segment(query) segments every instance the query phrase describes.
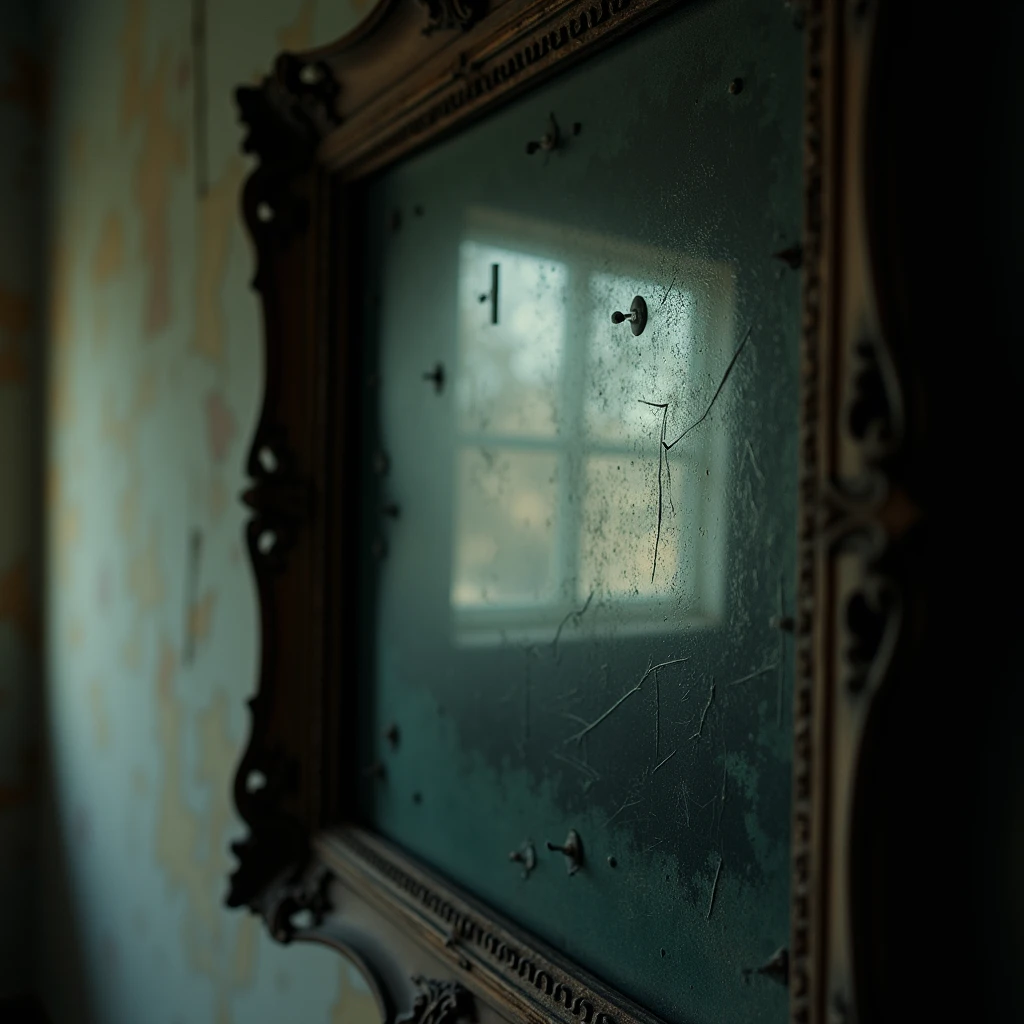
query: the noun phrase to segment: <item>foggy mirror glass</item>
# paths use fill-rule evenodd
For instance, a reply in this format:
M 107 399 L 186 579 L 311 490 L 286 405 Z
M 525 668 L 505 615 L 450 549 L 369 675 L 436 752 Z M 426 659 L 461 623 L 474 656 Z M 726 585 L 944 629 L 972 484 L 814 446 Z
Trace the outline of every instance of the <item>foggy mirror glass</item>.
M 774 255 L 800 240 L 802 43 L 782 5 L 764 0 L 687 4 L 436 145 L 385 171 L 366 186 L 361 421 L 359 636 L 359 765 L 358 793 L 363 821 L 522 928 L 669 1021 L 785 1021 L 786 989 L 755 970 L 788 941 L 793 649 L 780 623 L 794 613 L 799 371 L 799 274 Z M 552 152 L 526 152 L 555 117 L 560 143 Z M 583 844 L 578 869 L 560 851 L 572 829 Z M 636 296 L 644 299 L 648 319 L 637 336 L 628 318 Z

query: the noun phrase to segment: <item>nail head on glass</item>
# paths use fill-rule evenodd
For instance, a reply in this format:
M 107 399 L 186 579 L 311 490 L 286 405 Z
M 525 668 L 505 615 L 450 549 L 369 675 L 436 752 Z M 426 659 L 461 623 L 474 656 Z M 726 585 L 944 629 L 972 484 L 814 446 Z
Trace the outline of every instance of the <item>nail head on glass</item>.
M 629 313 L 618 311 L 613 312 L 611 316 L 612 323 L 618 325 L 629 321 L 633 336 L 639 336 L 646 327 L 648 311 L 646 302 L 642 296 L 636 295 L 632 301 Z
M 547 841 L 546 846 L 550 851 L 563 853 L 567 861 L 567 871 L 569 875 L 576 874 L 583 861 L 583 849 L 582 842 L 578 833 L 573 828 L 569 832 L 564 844 L 557 844 Z

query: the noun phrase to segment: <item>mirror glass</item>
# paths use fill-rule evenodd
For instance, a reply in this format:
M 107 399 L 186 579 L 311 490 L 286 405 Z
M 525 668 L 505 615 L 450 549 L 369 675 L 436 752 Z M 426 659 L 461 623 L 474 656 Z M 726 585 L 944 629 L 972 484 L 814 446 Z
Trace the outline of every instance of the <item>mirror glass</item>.
M 802 39 L 784 5 L 771 0 L 690 3 L 366 184 L 362 474 L 360 752 L 360 793 L 364 822 L 556 949 L 668 1020 L 784 1021 L 787 990 L 755 969 L 788 942 L 792 644 L 780 625 L 793 611 L 797 495 L 799 276 L 791 250 L 800 236 Z M 583 849 L 579 867 L 561 851 L 572 830 Z

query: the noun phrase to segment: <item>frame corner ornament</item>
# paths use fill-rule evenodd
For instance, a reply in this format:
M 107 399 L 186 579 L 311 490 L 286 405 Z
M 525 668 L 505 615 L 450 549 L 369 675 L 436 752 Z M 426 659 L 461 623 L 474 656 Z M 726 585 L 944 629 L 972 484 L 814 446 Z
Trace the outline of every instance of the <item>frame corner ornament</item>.
M 320 60 L 305 61 L 292 53 L 282 53 L 276 60 L 273 72 L 257 86 L 241 86 L 234 91 L 240 119 L 246 129 L 242 144 L 242 151 L 256 157 L 258 163 L 246 183 L 243 195 L 243 209 L 245 220 L 258 248 L 281 236 L 286 237 L 307 227 L 309 220 L 308 201 L 299 198 L 292 187 L 294 180 L 313 167 L 319 143 L 342 123 L 337 107 L 340 86 L 328 63 Z M 258 273 L 254 285 L 261 291 L 262 279 Z
M 442 981 L 418 975 L 411 978 L 412 982 L 419 991 L 415 998 L 412 1009 L 396 1019 L 396 1024 L 456 1024 L 461 1021 L 472 1020 L 474 1007 L 472 994 L 457 981 Z
M 299 935 L 319 926 L 332 908 L 329 892 L 333 875 L 325 865 L 315 862 L 306 870 L 292 875 L 275 887 L 269 897 L 264 912 L 272 938 L 286 945 Z
M 242 145 L 243 151 L 255 155 L 263 162 L 277 162 L 285 154 L 299 150 L 309 159 L 319 141 L 342 122 L 336 108 L 340 87 L 329 65 L 321 60 L 305 61 L 297 55 L 285 52 L 278 56 L 272 73 L 264 78 L 258 86 L 239 86 L 235 92 L 240 118 L 247 129 Z
M 283 792 L 294 786 L 297 773 L 296 761 L 280 750 L 266 750 L 261 734 L 267 725 L 259 696 L 250 701 L 253 735 L 235 776 L 235 804 L 240 815 L 249 827 L 249 835 L 232 843 L 230 848 L 238 863 L 230 878 L 226 904 L 230 907 L 247 907 L 260 914 L 264 897 L 284 871 L 305 860 L 308 843 L 300 823 L 279 810 Z

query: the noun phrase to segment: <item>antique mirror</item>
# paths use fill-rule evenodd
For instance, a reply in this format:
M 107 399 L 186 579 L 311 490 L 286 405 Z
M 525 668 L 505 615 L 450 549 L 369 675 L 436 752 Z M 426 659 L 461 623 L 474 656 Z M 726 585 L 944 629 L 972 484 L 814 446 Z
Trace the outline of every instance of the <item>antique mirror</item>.
M 237 92 L 254 166 L 242 204 L 255 243 L 266 336 L 266 396 L 249 457 L 249 546 L 262 606 L 262 670 L 234 795 L 251 834 L 240 844 L 228 902 L 261 913 L 276 938 L 325 942 L 355 960 L 374 991 L 383 1021 L 828 1021 L 854 1003 L 857 989 L 857 757 L 869 709 L 898 651 L 906 600 L 886 561 L 914 518 L 886 473 L 901 437 L 896 364 L 883 339 L 883 303 L 871 272 L 870 183 L 864 175 L 879 32 L 874 5 L 740 0 L 382 0 L 354 33 L 316 52 L 283 55 L 260 87 Z

